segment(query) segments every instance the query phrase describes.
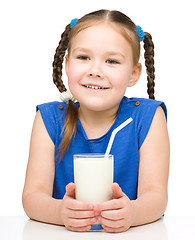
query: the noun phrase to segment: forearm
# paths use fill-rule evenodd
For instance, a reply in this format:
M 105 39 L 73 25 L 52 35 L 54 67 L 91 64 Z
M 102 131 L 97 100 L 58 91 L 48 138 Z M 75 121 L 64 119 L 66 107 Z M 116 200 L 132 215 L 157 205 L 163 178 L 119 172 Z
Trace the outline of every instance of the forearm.
M 163 215 L 167 205 L 167 197 L 160 193 L 156 192 L 147 192 L 136 199 L 131 201 L 133 209 L 134 216 L 134 220 L 132 226 L 137 226 L 145 224 L 156 221 L 157 220 Z
M 30 193 L 24 197 L 23 198 L 23 206 L 25 211 L 29 218 L 39 221 L 53 224 L 62 225 L 63 225 L 63 223 L 60 216 L 60 205 L 62 201 L 62 200 L 55 199 L 48 195 L 42 192 L 36 192 Z

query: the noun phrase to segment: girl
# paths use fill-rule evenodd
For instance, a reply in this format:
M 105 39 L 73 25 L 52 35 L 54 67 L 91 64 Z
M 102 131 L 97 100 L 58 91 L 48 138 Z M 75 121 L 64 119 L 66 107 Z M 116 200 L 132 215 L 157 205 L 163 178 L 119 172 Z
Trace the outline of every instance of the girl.
M 167 191 L 169 164 L 169 141 L 166 123 L 166 108 L 164 102 L 154 101 L 154 47 L 151 36 L 138 27 L 125 15 L 117 11 L 100 10 L 86 15 L 79 20 L 75 19 L 66 27 L 54 57 L 53 68 L 53 79 L 65 102 L 53 102 L 37 106 L 37 111 L 32 132 L 28 165 L 23 193 L 23 203 L 24 209 L 29 217 L 36 220 L 65 226 L 70 231 L 88 231 L 93 223 L 99 221 L 107 232 L 120 232 L 125 231 L 131 227 L 153 222 L 161 217 L 166 209 L 167 201 Z M 109 201 L 94 205 L 90 203 L 82 202 L 75 199 L 75 187 L 73 173 L 73 155 L 81 153 L 105 153 L 112 131 L 129 117 L 133 118 L 132 123 L 119 132 L 116 136 L 110 153 L 114 155 L 114 182 L 112 187 L 113 199 Z M 144 40 L 145 55 L 145 62 L 147 73 L 149 99 L 128 98 L 124 96 L 127 87 L 133 87 L 137 82 L 141 73 L 141 65 L 138 61 L 140 56 L 140 40 Z M 62 81 L 62 66 L 65 57 L 65 70 L 68 77 L 69 93 Z

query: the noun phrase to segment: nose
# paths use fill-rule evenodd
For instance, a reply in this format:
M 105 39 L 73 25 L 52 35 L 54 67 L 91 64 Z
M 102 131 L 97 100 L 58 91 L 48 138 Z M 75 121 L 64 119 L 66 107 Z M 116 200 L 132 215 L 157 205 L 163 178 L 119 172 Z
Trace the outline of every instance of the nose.
M 92 73 L 89 73 L 89 77 L 94 77 L 94 76 L 98 78 L 101 78 L 101 74 L 97 74 L 96 72 L 96 74 Z
M 100 64 L 97 62 L 93 62 L 95 63 L 92 63 L 90 68 L 88 74 L 89 77 L 102 78 L 103 76 L 103 74 L 101 70 Z

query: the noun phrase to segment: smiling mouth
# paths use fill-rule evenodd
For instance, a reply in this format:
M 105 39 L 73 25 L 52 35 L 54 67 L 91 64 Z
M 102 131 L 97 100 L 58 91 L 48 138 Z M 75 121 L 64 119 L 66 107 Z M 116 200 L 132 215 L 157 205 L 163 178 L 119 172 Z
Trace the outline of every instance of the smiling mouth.
M 100 89 L 108 89 L 108 88 L 95 85 L 83 85 L 84 87 L 97 90 Z

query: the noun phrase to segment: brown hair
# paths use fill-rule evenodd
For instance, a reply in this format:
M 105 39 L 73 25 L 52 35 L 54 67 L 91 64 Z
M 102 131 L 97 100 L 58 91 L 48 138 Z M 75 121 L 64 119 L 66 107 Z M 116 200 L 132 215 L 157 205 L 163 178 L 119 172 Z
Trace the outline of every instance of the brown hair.
M 114 26 L 118 25 L 122 35 L 124 36 L 127 41 L 131 44 L 133 52 L 133 58 L 134 64 L 138 63 L 140 56 L 140 38 L 136 30 L 136 26 L 129 17 L 118 11 L 100 10 L 88 14 L 79 19 L 75 26 L 71 29 L 70 23 L 67 25 L 64 32 L 62 33 L 61 38 L 54 57 L 53 66 L 53 79 L 54 83 L 60 92 L 66 91 L 67 90 L 63 83 L 62 78 L 62 69 L 64 58 L 66 51 L 69 53 L 71 49 L 71 39 L 81 31 L 88 27 L 93 25 L 102 21 L 107 22 L 114 23 L 113 27 Z M 67 113 L 66 117 L 62 132 L 63 136 L 59 151 L 60 159 L 62 158 L 69 146 L 70 142 L 74 135 L 76 131 L 77 122 L 78 118 L 78 110 L 74 103 L 70 99 L 65 111 Z M 150 99 L 155 99 L 154 94 L 154 87 L 155 85 L 154 80 L 155 76 L 154 74 L 155 70 L 154 65 L 154 46 L 151 35 L 145 31 L 144 45 L 145 53 L 144 55 L 147 75 L 147 91 Z

